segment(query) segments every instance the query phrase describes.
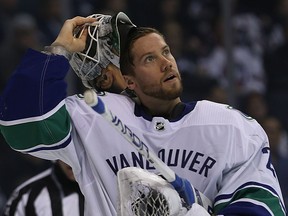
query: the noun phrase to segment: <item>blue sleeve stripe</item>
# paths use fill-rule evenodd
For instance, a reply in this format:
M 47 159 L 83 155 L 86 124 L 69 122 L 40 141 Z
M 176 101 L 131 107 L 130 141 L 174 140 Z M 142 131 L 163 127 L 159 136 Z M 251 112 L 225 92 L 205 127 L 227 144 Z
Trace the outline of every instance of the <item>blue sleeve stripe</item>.
M 50 150 L 56 150 L 64 148 L 70 144 L 71 142 L 71 136 L 69 133 L 68 139 L 65 140 L 59 144 L 52 145 L 48 146 L 43 145 L 39 145 L 36 147 L 29 150 L 25 150 L 22 152 L 27 153 L 32 153 L 41 151 Z

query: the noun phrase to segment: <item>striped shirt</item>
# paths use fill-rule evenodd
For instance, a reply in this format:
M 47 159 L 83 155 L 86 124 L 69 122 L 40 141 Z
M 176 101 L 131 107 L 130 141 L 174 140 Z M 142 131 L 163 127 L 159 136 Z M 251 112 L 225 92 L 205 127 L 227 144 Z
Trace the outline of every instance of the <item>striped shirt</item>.
M 84 216 L 84 197 L 80 191 L 78 184 L 68 179 L 62 171 L 60 167 L 56 162 L 53 167 L 37 175 L 26 181 L 16 188 L 9 199 L 7 203 L 6 207 L 4 211 L 4 216 L 48 216 Z

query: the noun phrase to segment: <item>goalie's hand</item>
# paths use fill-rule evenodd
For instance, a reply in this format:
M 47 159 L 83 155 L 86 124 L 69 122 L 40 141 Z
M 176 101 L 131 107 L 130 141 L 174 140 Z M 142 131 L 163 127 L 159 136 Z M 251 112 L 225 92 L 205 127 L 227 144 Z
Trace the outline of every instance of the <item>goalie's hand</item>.
M 180 177 L 176 175 L 176 180 L 172 183 L 171 183 L 176 190 L 179 194 L 182 199 L 184 199 L 186 205 L 185 207 L 189 209 L 191 208 L 189 207 L 195 203 L 196 203 L 203 207 L 211 214 L 213 209 L 212 206 L 212 202 L 202 193 L 197 189 L 186 179 Z
M 210 216 L 210 214 L 200 205 L 196 203 L 194 203 L 191 208 L 184 216 Z
M 56 39 L 51 45 L 52 46 L 60 46 L 64 47 L 67 51 L 71 53 L 75 52 L 82 51 L 85 49 L 87 34 L 87 29 L 88 28 L 84 29 L 83 33 L 80 38 L 79 36 L 78 38 L 74 37 L 74 29 L 85 24 L 91 23 L 95 22 L 96 18 L 86 17 L 82 17 L 78 16 L 71 19 L 66 20 L 59 33 L 59 34 Z

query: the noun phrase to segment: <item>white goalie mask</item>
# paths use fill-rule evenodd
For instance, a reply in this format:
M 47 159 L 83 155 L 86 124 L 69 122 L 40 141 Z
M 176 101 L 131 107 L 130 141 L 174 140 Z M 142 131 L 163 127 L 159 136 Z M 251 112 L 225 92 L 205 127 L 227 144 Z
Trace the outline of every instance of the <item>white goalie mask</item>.
M 81 80 L 85 87 L 90 88 L 95 88 L 88 82 L 98 77 L 101 73 L 102 69 L 107 67 L 111 63 L 120 69 L 120 37 L 125 39 L 125 36 L 132 27 L 136 27 L 131 21 L 127 15 L 122 12 L 120 12 L 114 16 L 99 14 L 94 14 L 88 17 L 96 18 L 96 21 L 93 23 L 84 25 L 75 29 L 74 33 L 74 37 L 80 37 L 86 27 L 88 31 L 85 50 L 81 52 L 74 52 L 70 60 L 70 65 L 74 71 Z

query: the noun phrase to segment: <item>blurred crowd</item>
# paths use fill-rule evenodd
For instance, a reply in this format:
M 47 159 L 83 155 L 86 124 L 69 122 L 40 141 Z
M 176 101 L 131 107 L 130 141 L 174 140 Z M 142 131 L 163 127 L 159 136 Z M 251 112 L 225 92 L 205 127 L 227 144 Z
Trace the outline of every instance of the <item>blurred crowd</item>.
M 136 25 L 157 27 L 164 35 L 178 63 L 182 76 L 184 87 L 183 101 L 208 99 L 212 101 L 231 104 L 245 113 L 256 119 L 263 127 L 270 139 L 271 151 L 271 160 L 277 172 L 287 205 L 288 195 L 288 175 L 284 167 L 288 164 L 288 140 L 287 136 L 288 124 L 288 0 L 203 0 L 91 0 L 0 0 L 0 90 L 1 92 L 9 76 L 15 68 L 28 47 L 39 50 L 53 42 L 65 20 L 77 15 L 86 16 L 96 13 L 111 14 L 121 11 L 125 12 Z M 0 191 L 3 195 L 0 199 L 0 208 L 16 185 L 29 177 L 50 166 L 50 162 L 37 159 L 12 151 L 1 136 L 0 145 Z M 68 93 L 73 94 L 82 90 L 81 83 L 73 73 L 69 73 Z M 231 12 L 229 20 L 231 29 L 227 32 L 227 25 L 224 8 L 229 1 Z M 228 40 L 232 42 L 228 53 L 227 44 Z M 233 98 L 230 97 L 233 90 Z

